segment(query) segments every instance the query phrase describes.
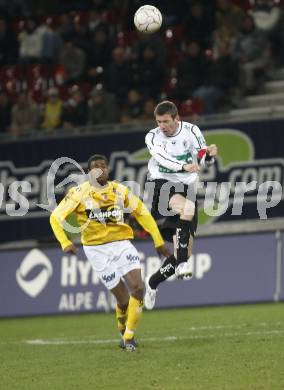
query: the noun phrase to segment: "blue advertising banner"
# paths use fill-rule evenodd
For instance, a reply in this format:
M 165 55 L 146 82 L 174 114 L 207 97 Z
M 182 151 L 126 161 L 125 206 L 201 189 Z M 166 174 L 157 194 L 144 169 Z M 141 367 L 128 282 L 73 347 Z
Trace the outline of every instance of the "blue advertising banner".
M 181 281 L 173 280 L 163 283 L 159 288 L 156 308 L 217 304 L 272 301 L 275 290 L 276 272 L 275 267 L 276 243 L 274 234 L 263 234 L 253 235 L 246 235 L 204 238 L 197 239 L 194 248 L 194 254 L 191 259 L 193 268 L 193 278 L 188 281 Z M 0 317 L 34 315 L 60 313 L 109 311 L 113 308 L 115 303 L 110 294 L 100 282 L 81 250 L 78 256 L 67 256 L 58 248 L 35 248 L 30 250 L 8 251 L 0 252 Z M 142 261 L 142 271 L 143 275 L 151 274 L 159 268 L 161 261 L 157 256 L 151 242 L 135 242 Z
M 193 267 L 194 277 L 188 281 L 177 281 L 173 283 L 165 283 L 160 286 L 157 301 L 159 307 L 237 303 L 242 303 L 272 301 L 275 293 L 276 271 L 275 263 L 276 251 L 276 243 L 274 234 L 251 234 L 247 235 L 222 237 L 200 238 L 196 240 L 194 244 Z
M 65 137 L 28 140 L 0 144 L 0 224 L 6 228 L 1 228 L 0 242 L 18 240 L 35 239 L 44 241 L 53 239 L 48 220 L 49 213 L 41 206 L 47 204 L 47 193 L 51 186 L 47 181 L 47 174 L 53 161 L 64 156 L 74 160 L 85 168 L 88 157 L 96 153 L 105 154 L 110 160 L 111 178 L 120 181 L 136 181 L 139 185 L 143 196 L 149 156 L 144 141 L 148 128 L 140 131 L 108 134 L 88 134 Z M 259 188 L 265 181 L 278 182 L 283 188 L 284 176 L 284 157 L 283 153 L 284 135 L 283 130 L 284 120 L 263 120 L 253 122 L 216 125 L 207 128 L 201 127 L 208 144 L 215 143 L 219 146 L 219 156 L 215 164 L 201 173 L 201 180 L 205 182 L 217 182 L 220 190 L 220 183 L 225 182 L 230 184 L 228 207 L 222 214 L 213 216 L 206 215 L 200 207 L 199 224 L 240 221 L 250 219 L 284 217 L 284 209 L 283 190 L 276 204 L 270 203 L 271 193 L 264 197 L 259 197 Z M 62 198 L 66 190 L 66 186 L 56 186 L 66 178 L 78 171 L 78 166 L 71 163 L 62 165 L 55 176 L 55 193 L 58 200 Z M 242 206 L 240 207 L 237 188 L 237 182 L 256 183 L 245 194 Z M 26 207 L 26 213 L 19 212 L 19 199 Z M 26 183 L 20 189 L 12 184 L 15 182 Z M 260 211 L 262 203 L 266 203 L 265 215 Z M 205 195 L 201 190 L 200 199 Z

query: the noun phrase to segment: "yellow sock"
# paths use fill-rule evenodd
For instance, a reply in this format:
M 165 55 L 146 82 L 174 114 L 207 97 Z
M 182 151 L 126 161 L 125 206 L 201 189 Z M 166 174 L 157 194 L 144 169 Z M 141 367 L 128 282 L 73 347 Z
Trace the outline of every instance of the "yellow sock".
M 130 296 L 128 308 L 128 315 L 126 323 L 126 328 L 123 337 L 126 340 L 131 339 L 134 337 L 134 333 L 137 327 L 137 326 L 142 314 L 143 302 L 131 296 Z
M 116 306 L 116 314 L 117 324 L 119 332 L 123 335 L 126 327 L 126 324 L 128 312 L 128 305 L 126 309 L 121 309 L 117 304 Z

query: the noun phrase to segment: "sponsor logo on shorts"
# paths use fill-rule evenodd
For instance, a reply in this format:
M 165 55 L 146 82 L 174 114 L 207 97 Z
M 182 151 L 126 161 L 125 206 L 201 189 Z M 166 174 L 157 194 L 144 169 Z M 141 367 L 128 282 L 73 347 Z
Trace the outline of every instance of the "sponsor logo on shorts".
M 134 262 L 139 261 L 139 257 L 140 256 L 136 255 L 135 256 L 130 254 L 126 256 L 127 260 L 130 262 Z
M 102 278 L 106 283 L 108 283 L 112 281 L 115 277 L 115 272 L 111 273 L 113 274 L 107 275 L 103 275 Z

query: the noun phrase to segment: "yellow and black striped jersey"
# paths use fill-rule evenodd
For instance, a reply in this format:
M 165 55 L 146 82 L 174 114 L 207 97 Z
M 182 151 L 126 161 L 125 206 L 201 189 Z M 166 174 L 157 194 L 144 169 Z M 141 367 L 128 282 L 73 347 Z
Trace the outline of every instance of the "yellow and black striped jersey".
M 52 213 L 50 219 L 51 226 L 56 237 L 64 250 L 71 242 L 64 231 L 63 226 L 68 215 L 75 212 L 81 231 L 81 241 L 83 245 L 98 245 L 110 242 L 134 238 L 133 229 L 125 222 L 124 217 L 126 212 L 130 212 L 144 229 L 150 233 L 156 248 L 164 244 L 164 243 L 155 221 L 142 201 L 137 197 L 126 187 L 114 181 L 109 181 L 106 186 L 99 188 L 93 187 L 89 182 L 85 182 L 79 186 L 71 188 L 65 197 L 55 209 Z

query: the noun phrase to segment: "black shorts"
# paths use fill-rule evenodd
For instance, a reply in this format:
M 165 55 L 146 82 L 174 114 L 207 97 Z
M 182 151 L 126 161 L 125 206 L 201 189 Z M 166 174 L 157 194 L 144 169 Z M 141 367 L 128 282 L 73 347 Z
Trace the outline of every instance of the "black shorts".
M 180 194 L 185 197 L 190 199 L 189 194 L 189 186 L 181 183 L 171 183 L 165 180 L 161 179 L 157 179 L 151 182 L 155 183 L 154 192 L 151 210 L 151 213 L 157 223 L 164 240 L 171 242 L 173 241 L 173 235 L 175 235 L 176 231 L 177 224 L 179 220 L 179 215 L 172 212 L 169 208 L 168 202 L 174 194 Z M 159 206 L 160 197 L 164 198 L 168 200 L 166 207 L 168 213 L 172 213 L 172 215 L 164 216 L 160 214 L 158 206 Z M 192 222 L 191 233 L 194 237 L 198 224 L 198 211 L 197 202 L 195 199 L 195 213 Z M 168 183 L 167 189 L 161 187 L 166 183 Z M 163 190 L 166 192 L 163 194 Z

